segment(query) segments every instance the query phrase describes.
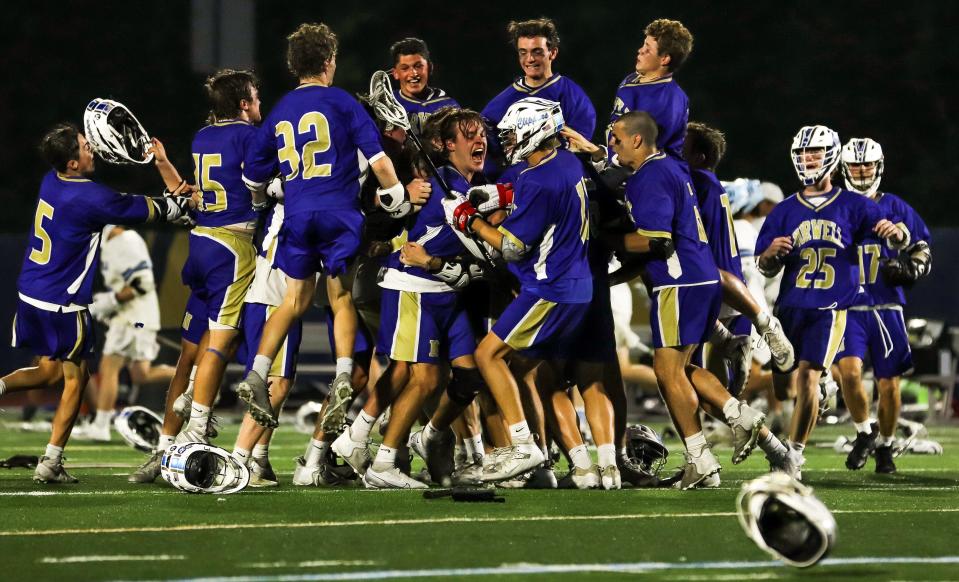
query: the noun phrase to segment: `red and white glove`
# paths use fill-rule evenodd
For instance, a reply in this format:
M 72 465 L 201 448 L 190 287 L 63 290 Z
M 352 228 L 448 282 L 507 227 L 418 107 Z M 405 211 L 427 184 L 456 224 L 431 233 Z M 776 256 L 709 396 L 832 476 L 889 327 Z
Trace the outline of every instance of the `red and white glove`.
M 497 210 L 509 207 L 513 204 L 513 197 L 514 193 L 512 183 L 497 183 L 470 188 L 467 193 L 469 200 L 480 213 L 486 215 Z
M 477 214 L 477 210 L 469 200 L 462 194 L 454 192 L 455 198 L 444 198 L 442 202 L 447 223 L 456 230 L 466 233 L 471 231 L 471 224 L 474 219 L 479 218 Z

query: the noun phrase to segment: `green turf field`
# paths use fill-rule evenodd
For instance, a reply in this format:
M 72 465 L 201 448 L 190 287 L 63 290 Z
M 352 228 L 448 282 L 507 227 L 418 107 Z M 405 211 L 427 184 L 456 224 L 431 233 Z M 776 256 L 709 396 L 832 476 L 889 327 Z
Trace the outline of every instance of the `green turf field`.
M 0 555 L 3 580 L 48 579 L 92 580 L 220 577 L 233 580 L 327 580 L 456 577 L 511 579 L 622 578 L 678 580 L 859 579 L 884 580 L 959 580 L 959 427 L 930 429 L 931 437 L 944 444 L 945 456 L 900 456 L 898 476 L 877 476 L 869 469 L 855 473 L 844 470 L 843 457 L 829 449 L 813 448 L 804 476 L 837 518 L 840 539 L 830 561 L 801 572 L 773 563 L 742 534 L 733 510 L 740 482 L 764 472 L 766 465 L 758 453 L 738 467 L 728 462 L 729 449 L 715 449 L 724 463 L 721 489 L 686 492 L 667 490 L 576 491 L 506 491 L 506 503 L 469 504 L 423 499 L 420 492 L 293 488 L 289 483 L 294 457 L 302 452 L 307 438 L 290 430 L 279 431 L 270 450 L 276 470 L 286 483 L 274 490 L 251 490 L 225 497 L 184 494 L 163 485 L 128 485 L 125 474 L 145 457 L 121 443 L 94 446 L 77 442 L 67 449 L 68 465 L 102 465 L 71 470 L 81 481 L 78 485 L 36 486 L 27 470 L 0 470 Z M 48 436 L 0 428 L 0 459 L 16 453 L 40 454 Z M 834 428 L 820 428 L 814 436 L 818 443 L 830 443 L 840 432 Z M 226 428 L 219 444 L 231 447 L 236 429 Z

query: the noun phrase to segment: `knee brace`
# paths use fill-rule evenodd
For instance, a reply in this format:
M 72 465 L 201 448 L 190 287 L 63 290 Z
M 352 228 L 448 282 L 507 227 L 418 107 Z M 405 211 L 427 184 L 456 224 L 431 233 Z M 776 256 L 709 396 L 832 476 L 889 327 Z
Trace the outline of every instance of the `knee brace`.
M 474 399 L 479 392 L 485 385 L 482 376 L 477 368 L 466 368 L 452 367 L 452 378 L 447 387 L 447 394 L 452 401 L 460 405 L 465 406 L 469 405 Z

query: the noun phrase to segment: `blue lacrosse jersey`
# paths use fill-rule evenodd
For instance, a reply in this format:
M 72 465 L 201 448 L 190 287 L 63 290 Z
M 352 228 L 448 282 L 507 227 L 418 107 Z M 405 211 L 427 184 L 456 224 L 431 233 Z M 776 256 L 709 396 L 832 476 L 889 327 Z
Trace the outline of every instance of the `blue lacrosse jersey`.
M 718 282 L 719 274 L 711 252 L 696 202 L 695 193 L 688 173 L 682 163 L 661 151 L 645 160 L 638 170 L 627 180 L 626 187 L 627 206 L 638 233 L 644 236 L 671 238 L 676 252 L 667 260 L 656 259 L 647 262 L 647 275 L 652 287 L 686 286 Z
M 880 261 L 885 258 L 892 258 L 898 256 L 899 251 L 892 249 L 880 238 L 870 231 L 858 246 L 859 260 L 859 282 L 862 287 L 861 291 L 854 300 L 854 305 L 887 305 L 891 304 L 906 305 L 906 299 L 902 286 L 890 286 L 883 277 L 879 269 Z M 911 243 L 922 241 L 931 244 L 931 235 L 925 223 L 916 211 L 899 197 L 893 194 L 881 192 L 876 195 L 875 201 L 883 211 L 883 216 L 909 232 Z
M 630 111 L 645 111 L 651 115 L 656 122 L 659 129 L 657 140 L 657 148 L 678 159 L 683 159 L 683 146 L 689 114 L 689 99 L 671 75 L 647 82 L 640 81 L 637 73 L 631 73 L 622 82 L 616 92 L 609 124 L 610 126 L 623 115 Z
M 433 194 L 415 216 L 414 225 L 408 229 L 407 240 L 423 245 L 428 254 L 435 257 L 450 258 L 467 252 L 465 248 L 446 220 L 442 203 L 444 190 L 434 175 L 430 180 Z M 451 166 L 443 166 L 438 170 L 452 191 L 464 193 L 471 187 L 466 178 Z M 388 259 L 388 267 L 419 277 L 437 282 L 440 280 L 422 268 L 406 266 L 401 263 L 399 257 L 400 251 L 395 251 Z
M 586 185 L 582 165 L 573 154 L 565 150 L 556 150 L 538 164 L 523 171 L 514 184 L 514 209 L 500 226 L 499 231 L 519 247 L 527 249 L 527 254 L 522 260 L 509 263 L 509 268 L 520 281 L 522 289 L 547 300 L 559 303 L 584 303 L 590 300 L 592 293 L 591 275 L 587 255 L 587 242 L 589 235 L 589 221 Z
M 213 123 L 199 130 L 193 140 L 192 151 L 196 184 L 200 188 L 203 201 L 193 214 L 198 226 L 213 227 L 250 223 L 256 220 L 256 214 L 251 205 L 251 193 L 242 180 L 243 166 L 246 153 L 255 138 L 257 131 L 254 125 L 240 120 Z
M 859 288 L 859 269 L 858 244 L 868 238 L 875 224 L 885 216 L 878 204 L 861 195 L 837 187 L 825 194 L 825 202 L 816 206 L 799 193 L 792 195 L 774 208 L 764 222 L 756 244 L 756 255 L 763 253 L 776 237 L 785 236 L 792 237 L 793 250 L 783 258 L 784 269 L 777 306 L 811 309 L 844 309 L 852 305 Z
M 154 218 L 154 206 L 146 197 L 121 194 L 107 187 L 85 178 L 68 177 L 51 170 L 42 180 L 35 216 L 17 285 L 20 296 L 25 301 L 43 309 L 56 311 L 58 307 L 86 306 L 91 302 L 94 276 L 98 269 L 101 231 L 108 224 L 128 225 L 144 223 Z
M 277 162 L 284 177 L 285 212 L 287 216 L 305 212 L 359 207 L 361 165 L 358 152 L 371 162 L 383 155 L 377 128 L 369 115 L 355 98 L 342 89 L 310 83 L 300 86 L 285 95 L 268 115 L 247 155 L 243 176 L 253 183 L 264 183 L 274 175 Z
M 709 247 L 717 267 L 744 280 L 742 265 L 730 204 L 727 193 L 714 173 L 703 169 L 691 169 L 690 172 L 700 214 L 707 237 Z
M 428 87 L 421 98 L 408 97 L 398 90 L 394 90 L 394 96 L 407 113 L 411 126 L 412 131 L 419 137 L 422 133 L 423 125 L 430 115 L 439 109 L 446 107 L 461 108 L 460 104 L 441 89 Z
M 582 88 L 568 78 L 555 73 L 548 81 L 537 87 L 530 87 L 522 76 L 495 97 L 484 107 L 481 113 L 483 117 L 489 120 L 494 128 L 502 119 L 509 107 L 521 99 L 528 97 L 536 97 L 555 101 L 560 103 L 566 126 L 573 128 L 588 139 L 593 135 L 596 123 L 596 114 L 594 106 Z

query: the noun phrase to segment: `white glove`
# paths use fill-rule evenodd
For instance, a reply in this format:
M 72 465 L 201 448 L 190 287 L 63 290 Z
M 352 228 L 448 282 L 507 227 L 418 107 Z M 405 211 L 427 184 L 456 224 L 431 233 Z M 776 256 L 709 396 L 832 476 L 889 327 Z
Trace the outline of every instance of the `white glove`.
M 93 301 L 88 307 L 91 316 L 100 321 L 105 323 L 116 313 L 119 308 L 119 303 L 116 298 L 115 294 L 111 291 L 107 291 L 94 294 Z
M 284 198 L 284 182 L 283 177 L 280 175 L 272 179 L 267 185 L 266 192 L 267 197 L 283 202 Z
M 498 184 L 500 183 L 473 187 L 468 190 L 467 197 L 480 213 L 486 215 L 497 210 L 510 207 L 513 203 L 513 187 L 511 183 Z

